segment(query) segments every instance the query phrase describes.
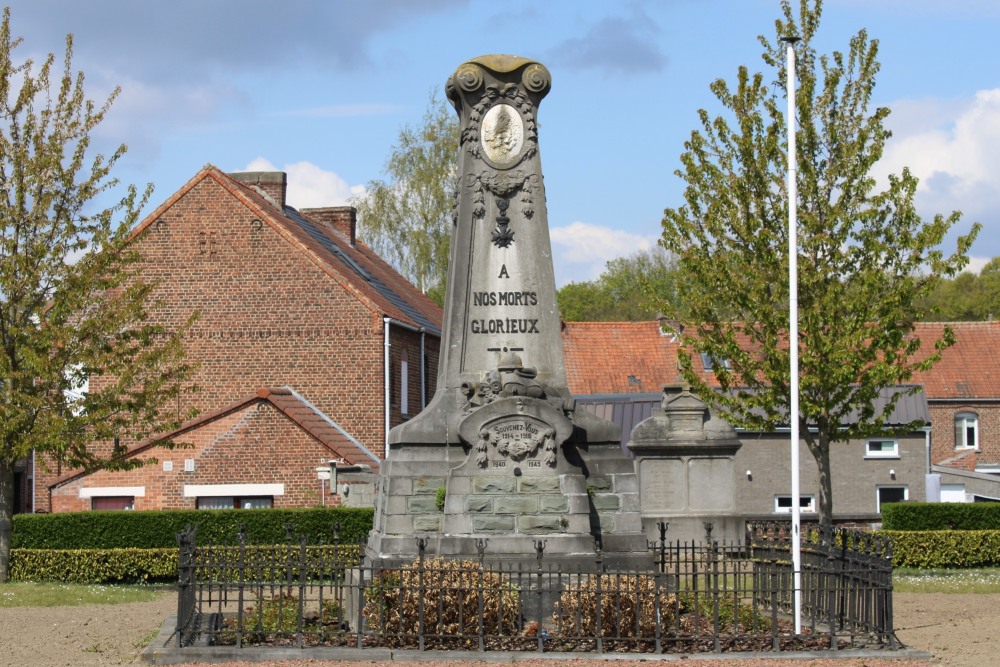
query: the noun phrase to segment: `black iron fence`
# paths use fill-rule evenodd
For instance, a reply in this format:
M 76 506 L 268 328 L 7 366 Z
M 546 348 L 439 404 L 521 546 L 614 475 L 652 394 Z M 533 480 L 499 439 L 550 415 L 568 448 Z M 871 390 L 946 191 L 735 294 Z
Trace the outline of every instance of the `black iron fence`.
M 794 632 L 794 589 L 787 524 L 751 524 L 743 542 L 713 541 L 708 523 L 705 542 L 668 542 L 666 524 L 660 524 L 660 540 L 652 544 L 649 570 L 612 570 L 599 552 L 584 564 L 545 554 L 545 540 L 535 540 L 536 558 L 528 561 L 493 561 L 485 538 L 477 542 L 477 555 L 468 559 L 443 559 L 426 554 L 426 539 L 417 538 L 418 557 L 411 563 L 362 562 L 360 545 L 313 545 L 290 537 L 288 544 L 250 545 L 242 532 L 231 546 L 196 546 L 193 530 L 178 536 L 180 546 L 177 645 L 393 647 L 419 649 L 682 653 L 706 651 L 821 649 L 867 646 L 897 647 L 892 625 L 891 551 L 885 539 L 865 533 L 840 530 L 808 532 L 803 539 L 801 581 L 801 632 Z

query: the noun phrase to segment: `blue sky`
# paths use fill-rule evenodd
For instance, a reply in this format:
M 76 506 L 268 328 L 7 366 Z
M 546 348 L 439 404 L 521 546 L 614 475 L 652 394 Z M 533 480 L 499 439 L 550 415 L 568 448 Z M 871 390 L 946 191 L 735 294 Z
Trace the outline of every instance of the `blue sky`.
M 117 84 L 123 89 L 95 145 L 106 152 L 122 141 L 131 149 L 117 174 L 124 182 L 155 184 L 154 205 L 164 201 L 207 162 L 227 171 L 275 167 L 289 173 L 289 203 L 301 207 L 343 204 L 382 172 L 386 157 L 403 124 L 418 125 L 431 95 L 464 60 L 488 53 L 516 54 L 543 62 L 552 73 L 553 88 L 541 105 L 539 136 L 558 284 L 597 277 L 608 260 L 651 246 L 659 235 L 663 208 L 681 205 L 682 184 L 674 173 L 700 108 L 719 111 L 707 87 L 716 78 L 734 79 L 738 65 L 762 69 L 757 34 L 773 35 L 779 0 L 364 0 L 157 0 L 12 0 L 12 30 L 25 38 L 19 57 L 62 54 L 65 33 L 75 34 L 75 66 L 86 73 L 90 97 L 101 98 Z M 985 226 L 972 250 L 974 269 L 1000 253 L 1000 4 L 992 0 L 827 0 L 817 46 L 822 51 L 847 50 L 849 39 L 862 27 L 880 41 L 881 69 L 874 102 L 894 110 L 888 121 L 894 134 L 879 172 L 898 172 L 905 164 L 922 180 L 917 205 L 925 217 L 960 209 L 965 215 L 946 245 L 977 220 Z

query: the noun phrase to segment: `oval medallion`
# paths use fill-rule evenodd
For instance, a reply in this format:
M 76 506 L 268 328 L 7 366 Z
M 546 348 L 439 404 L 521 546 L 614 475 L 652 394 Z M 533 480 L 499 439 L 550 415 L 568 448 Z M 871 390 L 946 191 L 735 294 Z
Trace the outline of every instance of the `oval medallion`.
M 496 166 L 501 168 L 510 166 L 516 163 L 520 158 L 524 144 L 524 124 L 519 112 L 509 104 L 498 104 L 489 109 L 483 118 L 481 128 L 481 144 L 486 157 Z

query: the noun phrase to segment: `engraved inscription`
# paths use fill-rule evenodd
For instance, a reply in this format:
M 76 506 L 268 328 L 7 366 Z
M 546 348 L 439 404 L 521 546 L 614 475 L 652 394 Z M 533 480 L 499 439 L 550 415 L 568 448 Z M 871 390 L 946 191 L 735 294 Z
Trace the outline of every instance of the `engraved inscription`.
M 518 462 L 525 461 L 528 469 L 542 469 L 544 464 L 553 468 L 556 464 L 556 452 L 555 429 L 546 423 L 527 417 L 501 419 L 483 427 L 479 433 L 479 438 L 475 446 L 477 452 L 476 461 L 482 467 L 505 467 L 507 460 Z

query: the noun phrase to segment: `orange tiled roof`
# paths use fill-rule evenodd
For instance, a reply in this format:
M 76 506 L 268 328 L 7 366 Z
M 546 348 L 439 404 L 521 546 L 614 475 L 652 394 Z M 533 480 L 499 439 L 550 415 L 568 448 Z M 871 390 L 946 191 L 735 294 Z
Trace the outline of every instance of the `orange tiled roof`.
M 180 439 L 185 434 L 220 418 L 258 402 L 268 402 L 312 437 L 350 465 L 365 464 L 377 472 L 380 462 L 378 458 L 318 409 L 289 387 L 271 388 L 264 387 L 258 390 L 254 395 L 223 408 L 187 421 L 175 430 L 131 447 L 123 456 L 130 458 L 158 446 L 157 442 Z M 89 473 L 85 470 L 77 469 L 62 476 L 49 486 L 53 488 Z
M 662 334 L 658 321 L 641 322 L 564 322 L 562 334 L 568 388 L 571 394 L 580 395 L 659 392 L 664 383 L 677 381 L 676 351 L 677 345 L 671 336 Z
M 660 385 L 680 379 L 676 365 L 677 344 L 668 336 L 662 336 L 657 322 L 620 323 L 612 322 L 566 323 L 563 333 L 567 378 L 570 392 L 576 395 L 609 394 L 659 391 Z M 944 351 L 941 361 L 926 372 L 916 373 L 909 383 L 923 385 L 929 401 L 968 398 L 1000 398 L 1000 322 L 948 322 L 955 332 L 956 344 Z M 922 354 L 932 352 L 934 343 L 941 335 L 945 323 L 917 323 L 914 334 L 920 338 Z M 636 376 L 642 383 L 628 382 L 628 376 Z M 711 384 L 715 380 L 712 374 L 703 372 Z M 700 360 L 696 358 L 693 362 L 700 368 Z
M 959 322 L 947 323 L 955 332 L 956 344 L 945 350 L 940 361 L 928 371 L 915 374 L 912 382 L 924 385 L 928 399 L 1000 398 L 1000 321 L 984 322 Z M 932 350 L 934 341 L 939 338 L 946 323 L 917 323 L 915 333 L 922 340 L 922 350 Z

